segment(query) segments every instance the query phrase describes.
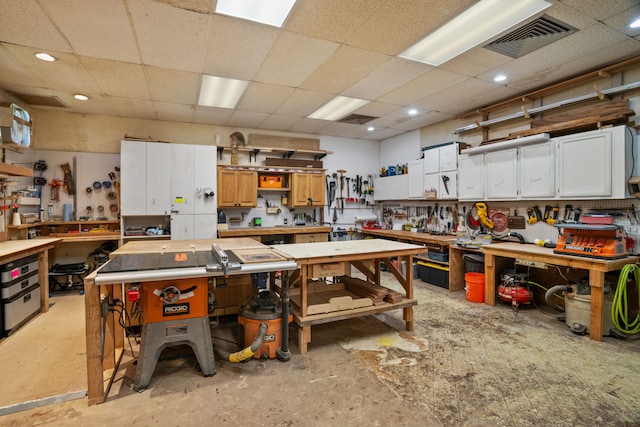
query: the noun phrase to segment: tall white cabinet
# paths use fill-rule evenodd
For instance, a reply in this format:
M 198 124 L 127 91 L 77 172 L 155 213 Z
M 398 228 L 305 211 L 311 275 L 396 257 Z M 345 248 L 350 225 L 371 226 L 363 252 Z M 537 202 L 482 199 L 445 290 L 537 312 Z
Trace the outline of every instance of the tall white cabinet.
M 216 171 L 216 147 L 209 146 L 132 141 L 121 141 L 121 210 L 123 241 L 134 238 L 126 235 L 127 230 L 168 225 L 171 230 L 170 238 L 174 240 L 215 238 L 217 234 Z M 165 234 L 144 237 L 169 238 Z
M 424 150 L 423 164 L 424 180 L 424 190 L 428 191 L 432 189 L 436 190 L 438 199 L 458 199 L 458 155 L 459 147 L 457 142 L 446 144 L 430 148 Z

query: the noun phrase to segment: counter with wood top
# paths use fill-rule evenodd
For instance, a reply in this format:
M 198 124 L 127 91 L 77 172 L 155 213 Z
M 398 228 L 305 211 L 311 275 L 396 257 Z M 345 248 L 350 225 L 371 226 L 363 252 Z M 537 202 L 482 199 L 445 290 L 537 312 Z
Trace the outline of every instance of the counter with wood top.
M 307 353 L 307 346 L 311 341 L 311 326 L 341 320 L 383 312 L 396 309 L 403 309 L 403 317 L 408 331 L 413 331 L 413 306 L 418 304 L 413 295 L 412 271 L 408 268 L 404 273 L 392 264 L 391 257 L 397 257 L 399 266 L 403 261 L 412 266 L 412 256 L 424 252 L 424 247 L 416 245 L 381 239 L 365 239 L 360 240 L 274 245 L 273 248 L 296 261 L 300 268 L 291 277 L 291 286 L 299 285 L 299 298 L 290 298 L 294 306 L 294 321 L 298 326 L 298 343 L 301 354 Z M 385 300 L 372 305 L 319 313 L 310 313 L 309 306 L 310 283 L 312 278 L 339 277 L 343 282 L 356 281 L 361 285 L 372 286 L 374 290 L 384 290 L 381 284 L 381 262 L 384 262 L 388 269 L 404 289 L 404 293 L 399 299 L 390 302 Z M 350 277 L 350 268 L 355 268 L 367 278 L 363 281 Z
M 632 256 L 616 259 L 606 259 L 576 256 L 560 254 L 554 254 L 553 249 L 530 244 L 508 243 L 496 243 L 483 246 L 485 269 L 485 303 L 489 305 L 496 305 L 496 285 L 499 281 L 500 270 L 507 265 L 512 265 L 514 259 L 533 261 L 576 269 L 588 270 L 589 276 L 589 284 L 591 288 L 591 307 L 590 338 L 597 341 L 602 341 L 603 331 L 603 321 L 602 323 L 604 293 L 605 273 L 621 270 L 625 265 L 638 262 L 640 257 Z
M 38 254 L 38 278 L 40 286 L 40 312 L 43 313 L 47 312 L 49 308 L 49 283 L 48 279 L 49 265 L 49 256 L 48 251 L 54 248 L 55 244 L 62 240 L 58 238 L 37 238 L 39 239 L 17 240 L 11 240 L 0 242 L 0 264 L 4 264 L 21 259 L 34 254 Z
M 365 236 L 372 236 L 395 240 L 402 242 L 407 242 L 415 244 L 421 244 L 433 247 L 439 250 L 446 250 L 446 248 L 455 242 L 457 236 L 451 235 L 434 235 L 422 232 L 414 232 L 402 230 L 376 229 L 357 229 L 358 232 Z
M 250 237 L 263 242 L 273 241 L 279 237 L 287 243 L 302 243 L 325 242 L 329 240 L 329 234 L 333 228 L 329 226 L 312 225 L 304 226 L 289 225 L 285 226 L 279 226 L 265 227 L 261 226 L 249 227 L 230 227 L 225 230 L 219 229 L 218 234 L 220 238 L 240 237 Z

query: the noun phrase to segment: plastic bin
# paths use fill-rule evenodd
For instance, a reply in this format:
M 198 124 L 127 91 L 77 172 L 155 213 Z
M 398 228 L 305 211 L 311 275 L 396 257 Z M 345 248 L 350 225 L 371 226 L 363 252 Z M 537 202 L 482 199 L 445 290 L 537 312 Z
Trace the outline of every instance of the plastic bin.
M 430 249 L 427 254 L 428 258 L 437 261 L 444 262 L 448 262 L 449 260 L 449 252 L 447 251 L 439 251 Z
M 465 262 L 465 269 L 467 273 L 471 272 L 484 273 L 484 254 L 464 254 L 462 258 Z
M 431 284 L 447 289 L 449 288 L 449 268 L 446 266 L 430 263 L 422 261 L 417 261 L 418 269 L 420 278 L 423 282 Z

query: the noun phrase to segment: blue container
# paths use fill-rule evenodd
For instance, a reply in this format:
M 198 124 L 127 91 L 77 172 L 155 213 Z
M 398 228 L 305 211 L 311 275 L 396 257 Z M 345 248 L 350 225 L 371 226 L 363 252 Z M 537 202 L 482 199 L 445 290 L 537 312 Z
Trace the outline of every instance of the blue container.
M 392 165 L 393 166 L 388 166 L 388 171 L 387 175 L 389 176 L 393 176 L 395 175 L 395 171 L 396 167 Z

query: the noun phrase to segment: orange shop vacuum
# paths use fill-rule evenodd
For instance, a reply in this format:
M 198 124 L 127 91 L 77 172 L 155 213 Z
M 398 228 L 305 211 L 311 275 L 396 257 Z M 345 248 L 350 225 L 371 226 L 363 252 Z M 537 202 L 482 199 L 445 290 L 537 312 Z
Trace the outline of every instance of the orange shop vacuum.
M 285 362 L 289 356 L 287 351 L 283 353 L 280 347 L 287 349 L 286 343 L 288 339 L 288 324 L 293 320 L 288 307 L 288 298 L 285 299 L 285 304 L 275 292 L 266 289 L 267 273 L 252 273 L 252 284 L 258 291 L 257 295 L 241 308 L 239 312 L 238 321 L 244 328 L 244 344 L 248 347 L 255 343 L 261 332 L 261 325 L 267 325 L 262 342 L 255 350 L 253 357 L 257 359 L 271 359 L 276 358 Z

